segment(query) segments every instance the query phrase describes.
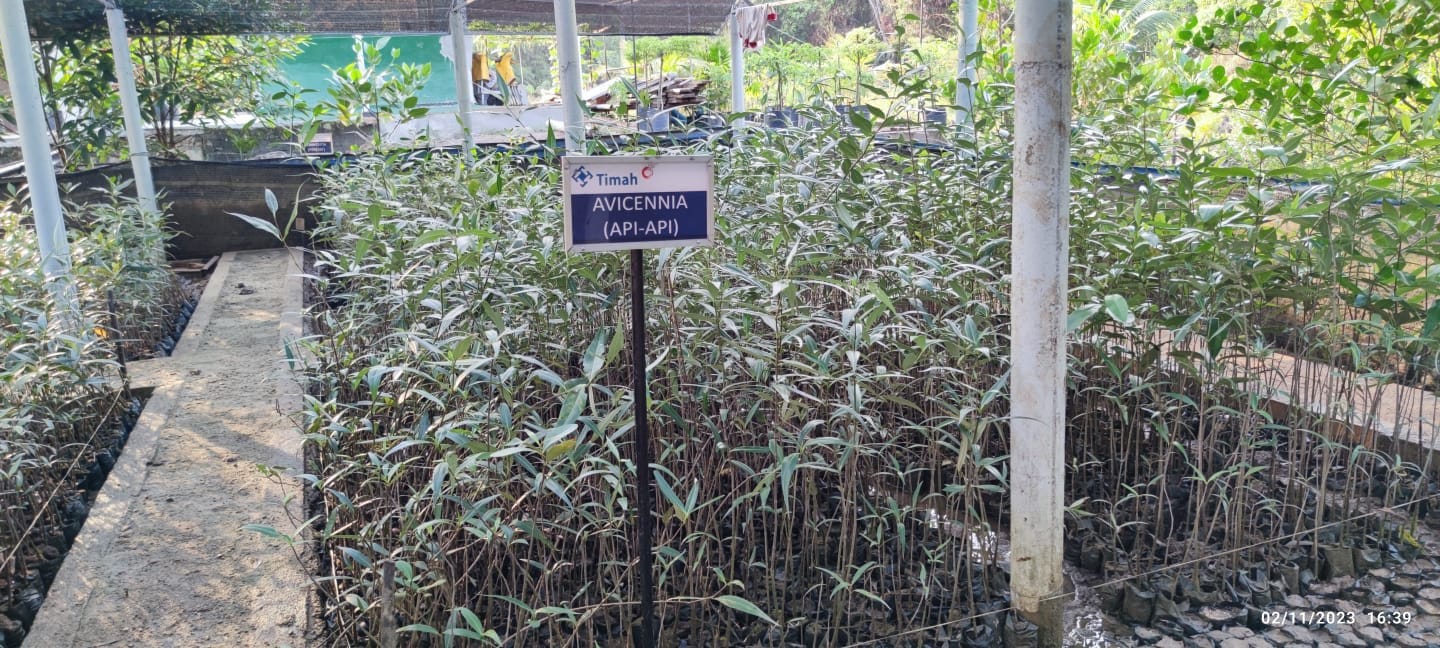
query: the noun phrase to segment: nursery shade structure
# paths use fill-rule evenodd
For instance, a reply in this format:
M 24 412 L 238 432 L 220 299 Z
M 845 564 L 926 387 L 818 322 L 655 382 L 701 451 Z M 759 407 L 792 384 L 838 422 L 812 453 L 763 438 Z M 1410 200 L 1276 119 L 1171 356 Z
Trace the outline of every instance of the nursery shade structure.
M 270 33 L 318 34 L 447 33 L 455 0 L 211 0 L 183 3 L 150 0 L 117 0 L 132 34 L 153 33 L 212 35 Z M 720 32 L 734 4 L 733 0 L 575 0 L 577 26 L 581 34 L 608 35 L 708 35 Z M 106 28 L 103 6 L 96 0 L 24 0 L 33 36 L 41 40 L 88 31 L 103 34 Z M 468 25 L 490 31 L 533 31 L 553 25 L 555 15 L 552 0 L 463 0 Z
M 454 6 L 454 0 L 275 0 L 275 18 L 298 33 L 362 33 L 395 32 L 443 33 L 449 30 L 449 18 Z M 574 0 L 576 21 L 582 33 L 612 35 L 677 35 L 714 34 L 721 28 L 733 4 L 733 0 Z M 479 23 L 486 30 L 534 31 L 539 27 L 554 24 L 555 8 L 551 0 L 473 0 L 464 4 L 469 24 Z
M 711 35 L 719 32 L 724 25 L 734 4 L 733 0 L 574 0 L 576 25 L 581 33 L 599 35 Z M 521 28 L 548 23 L 556 17 L 551 0 L 471 0 L 468 4 L 469 20 L 500 28 Z

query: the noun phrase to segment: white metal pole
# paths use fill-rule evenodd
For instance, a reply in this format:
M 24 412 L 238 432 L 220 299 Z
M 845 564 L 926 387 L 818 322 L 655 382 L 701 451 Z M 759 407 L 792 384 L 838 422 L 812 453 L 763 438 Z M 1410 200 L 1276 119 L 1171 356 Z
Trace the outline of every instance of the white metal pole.
M 112 0 L 104 0 L 117 80 L 119 87 L 136 193 L 141 207 L 150 212 L 158 211 L 158 207 L 145 135 L 144 119 L 140 107 L 128 34 L 122 9 Z
M 457 118 L 462 131 L 462 142 L 465 147 L 465 154 L 469 155 L 474 150 L 474 141 L 470 119 L 473 95 L 471 72 L 472 59 L 471 52 L 472 43 L 468 34 L 467 17 L 467 4 L 462 0 L 456 0 L 455 5 L 450 14 L 449 19 L 457 103 Z
M 978 0 L 960 0 L 961 43 L 959 48 L 958 75 L 956 93 L 956 125 L 961 133 L 973 134 L 974 85 L 977 78 L 973 57 L 978 48 Z
M 1018 0 L 1015 15 L 1015 127 L 1011 310 L 1011 472 L 1012 594 L 1018 609 L 1040 625 L 1042 644 L 1059 642 L 1058 601 L 1049 600 L 1062 591 L 1062 564 L 1066 357 L 1065 324 L 1067 314 L 1070 105 L 1072 77 L 1072 0 Z
M 745 59 L 743 43 L 739 32 L 737 14 L 732 12 L 729 19 L 730 44 L 731 84 L 731 95 L 732 113 L 737 114 L 745 112 L 746 108 L 745 87 Z
M 575 0 L 554 0 L 561 93 L 564 110 L 566 153 L 583 153 L 585 149 L 585 127 L 582 103 L 578 29 L 576 19 Z
M 23 0 L 0 0 L 0 43 L 12 95 L 31 205 L 33 210 L 42 267 L 46 282 L 67 314 L 76 314 L 74 291 L 70 277 L 71 262 L 67 236 L 48 138 L 48 128 L 41 98 Z

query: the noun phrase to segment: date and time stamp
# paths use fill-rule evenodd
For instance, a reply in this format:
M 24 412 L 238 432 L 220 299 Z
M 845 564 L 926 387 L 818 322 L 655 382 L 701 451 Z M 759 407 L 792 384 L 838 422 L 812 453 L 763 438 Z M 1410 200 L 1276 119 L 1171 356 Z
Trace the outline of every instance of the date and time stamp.
M 1261 612 L 1261 622 L 1266 625 L 1273 626 L 1302 625 L 1326 625 L 1333 624 L 1350 625 L 1358 623 L 1367 623 L 1372 625 L 1407 626 L 1414 620 L 1416 615 L 1412 612 L 1387 610 L 1358 612 L 1338 610 L 1292 610 L 1267 610 Z

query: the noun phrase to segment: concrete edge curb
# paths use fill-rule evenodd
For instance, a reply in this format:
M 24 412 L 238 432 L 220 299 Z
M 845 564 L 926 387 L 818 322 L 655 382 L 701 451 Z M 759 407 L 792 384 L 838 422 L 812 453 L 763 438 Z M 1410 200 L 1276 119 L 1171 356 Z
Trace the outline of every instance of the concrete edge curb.
M 174 357 L 194 353 L 211 322 L 219 297 L 222 292 L 236 254 L 232 251 L 223 253 L 210 277 L 192 316 L 191 322 L 177 343 L 170 357 Z
M 127 369 L 132 389 L 141 389 L 155 386 L 161 381 L 176 356 L 193 354 L 197 350 L 200 340 L 211 323 L 219 297 L 222 291 L 234 259 L 235 252 L 225 252 L 217 263 L 211 275 L 192 315 L 190 323 L 186 327 L 170 356 L 136 361 L 129 363 Z
M 132 389 L 154 389 L 114 467 L 97 495 L 84 525 L 66 556 L 27 638 L 27 643 L 39 646 L 68 644 L 73 641 L 75 629 L 62 626 L 65 620 L 79 617 L 76 610 L 83 610 L 93 593 L 94 583 L 89 583 L 82 575 L 90 564 L 103 559 L 119 532 L 130 507 L 148 477 L 151 461 L 157 456 L 160 433 L 180 400 L 185 385 L 167 374 L 175 356 L 194 353 L 211 321 L 234 259 L 234 252 L 226 252 L 216 265 L 188 325 L 170 356 L 133 362 L 127 367 Z
M 95 583 L 87 581 L 82 574 L 95 571 L 88 566 L 106 557 L 135 498 L 141 490 L 150 472 L 150 464 L 157 455 L 160 434 L 180 401 L 184 384 L 170 383 L 156 388 L 148 400 L 121 454 L 96 498 L 83 527 L 66 556 L 26 640 L 26 645 L 43 646 L 68 645 L 74 641 L 76 628 L 66 626 L 66 622 L 79 617 L 78 611 L 85 608 L 93 594 Z
M 297 476 L 304 472 L 303 446 L 300 428 L 282 424 L 271 431 L 269 442 L 275 449 L 273 463 L 290 471 L 285 481 L 292 496 L 285 504 L 288 518 L 299 520 L 305 519 L 303 482 Z M 282 350 L 303 336 L 304 251 L 292 248 L 288 253 L 289 267 L 282 285 L 283 299 L 277 330 Z M 276 575 L 275 587 L 280 590 L 297 590 L 297 597 L 304 602 L 304 634 L 297 645 L 311 646 L 316 644 L 316 630 L 311 621 L 315 592 L 310 579 L 314 572 L 314 557 L 307 551 L 301 551 L 303 564 L 292 561 L 287 563 L 294 571 Z M 304 403 L 303 391 L 295 375 L 295 369 L 283 352 L 274 366 L 273 378 L 276 388 L 276 409 L 283 416 L 291 416 L 299 413 Z M 285 637 L 274 628 L 257 629 L 256 639 L 271 645 L 288 645 Z M 299 529 L 295 532 L 301 537 L 300 548 L 309 547 L 309 529 Z

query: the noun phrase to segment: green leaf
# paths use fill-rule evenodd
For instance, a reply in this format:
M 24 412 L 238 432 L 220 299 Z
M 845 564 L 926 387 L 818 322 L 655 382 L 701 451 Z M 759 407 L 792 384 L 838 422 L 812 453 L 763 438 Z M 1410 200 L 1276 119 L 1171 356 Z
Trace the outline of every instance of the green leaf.
M 464 606 L 457 609 L 471 630 L 478 632 L 484 632 L 485 628 L 478 616 L 472 611 Z
M 507 447 L 496 451 L 487 455 L 486 458 L 493 460 L 519 454 L 527 450 L 522 446 L 509 446 Z
M 738 596 L 730 595 L 721 595 L 715 598 L 720 603 L 730 608 L 738 611 L 761 619 L 772 625 L 778 625 L 778 623 L 762 611 L 755 605 L 747 600 Z
M 227 214 L 241 219 L 253 227 L 274 236 L 278 240 L 284 240 L 278 229 L 273 223 L 263 219 L 232 212 L 226 212 Z
M 1103 301 L 1105 310 L 1108 316 L 1114 321 L 1123 325 L 1129 325 L 1134 323 L 1135 318 L 1125 297 L 1117 294 L 1110 294 L 1105 296 Z
M 534 613 L 534 610 L 528 605 L 518 599 L 509 596 L 501 595 L 489 595 L 493 598 L 499 599 L 520 608 L 527 613 Z
M 575 611 L 569 608 L 554 606 L 545 606 L 535 610 L 535 614 L 558 615 L 566 616 L 572 618 L 577 616 Z
M 408 632 L 415 632 L 434 635 L 440 635 L 439 631 L 433 627 L 425 624 L 416 623 L 405 626 L 398 629 L 397 632 L 403 633 Z
M 618 357 L 624 346 L 624 338 L 623 333 L 620 327 L 615 327 L 612 334 L 610 342 L 605 355 L 605 362 L 612 362 Z
M 280 539 L 286 537 L 282 533 L 272 527 L 267 525 L 251 524 L 242 525 L 242 530 L 257 533 L 266 537 L 274 539 Z
M 582 364 L 585 377 L 592 382 L 597 378 L 605 363 L 606 339 L 606 331 L 601 328 L 596 334 L 584 355 Z
M 1100 309 L 1100 305 L 1096 304 L 1088 304 L 1077 309 L 1067 317 L 1067 333 L 1072 333 L 1082 328 Z
M 800 458 L 799 454 L 789 454 L 784 457 L 781 462 L 781 486 L 783 502 L 788 510 L 791 499 L 790 495 L 793 476 L 798 466 Z
M 372 564 L 369 558 L 354 548 L 346 547 L 341 547 L 340 551 L 350 560 L 364 568 L 369 568 Z
M 577 441 L 573 439 L 568 439 L 556 443 L 543 451 L 544 458 L 548 461 L 554 461 L 567 453 L 576 447 Z
M 1218 358 L 1220 353 L 1223 348 L 1224 343 L 1228 336 L 1231 320 L 1226 319 L 1222 322 L 1220 318 L 1216 317 L 1209 320 L 1207 328 L 1207 349 L 1212 359 Z
M 277 214 L 279 207 L 278 200 L 273 191 L 268 188 L 264 188 L 264 199 L 267 206 L 272 215 Z
M 657 488 L 665 499 L 673 506 L 683 522 L 688 520 L 689 511 L 685 510 L 684 503 L 665 478 L 663 473 L 655 470 L 654 475 L 656 482 Z
M 1420 337 L 1425 338 L 1431 338 L 1440 326 L 1440 302 L 1436 302 L 1427 309 L 1425 318 Z

